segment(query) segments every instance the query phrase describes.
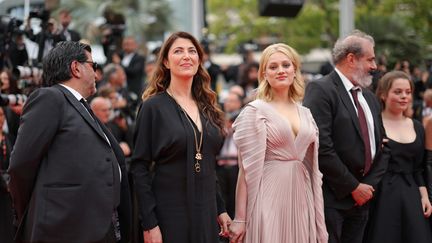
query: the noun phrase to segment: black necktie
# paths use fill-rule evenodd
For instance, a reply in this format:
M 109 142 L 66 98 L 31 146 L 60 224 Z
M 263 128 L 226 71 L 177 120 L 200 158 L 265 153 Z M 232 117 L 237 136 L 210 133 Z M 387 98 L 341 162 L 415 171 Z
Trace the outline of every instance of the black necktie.
M 96 118 L 96 117 L 91 108 L 84 98 L 81 98 L 80 101 L 84 106 L 87 110 L 94 121 L 98 120 Z
M 367 174 L 370 169 L 372 163 L 372 159 L 371 150 L 370 140 L 367 123 L 364 111 L 360 104 L 358 100 L 358 96 L 357 92 L 360 90 L 354 88 L 350 90 L 355 104 L 357 108 L 358 117 L 360 126 L 361 132 L 363 139 L 365 150 L 365 158 L 364 175 Z
M 100 125 L 97 118 L 93 112 L 91 108 L 83 97 L 82 99 L 81 97 L 80 101 L 84 106 L 88 112 L 95 123 L 97 128 L 104 134 L 104 133 L 101 127 L 100 126 Z

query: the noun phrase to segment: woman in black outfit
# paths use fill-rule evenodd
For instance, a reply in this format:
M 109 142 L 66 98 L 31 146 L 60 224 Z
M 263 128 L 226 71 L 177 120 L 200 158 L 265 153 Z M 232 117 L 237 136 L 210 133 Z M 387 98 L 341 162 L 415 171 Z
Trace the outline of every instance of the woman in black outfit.
M 223 118 L 221 110 L 216 106 L 216 95 L 210 88 L 210 77 L 202 65 L 203 52 L 197 40 L 187 32 L 178 32 L 171 35 L 162 46 L 156 65 L 156 70 L 143 95 L 143 102 L 138 113 L 134 141 L 134 150 L 132 155 L 131 166 L 143 230 L 145 242 L 184 243 L 218 243 L 218 233 L 227 235 L 230 219 L 224 208 L 217 184 L 215 170 L 215 159 L 222 145 Z
M 405 243 L 409 242 L 424 243 L 432 243 L 432 234 L 427 218 L 432 214 L 432 208 L 425 185 L 423 174 L 424 165 L 425 132 L 421 123 L 404 115 L 404 112 L 411 106 L 413 86 L 412 82 L 407 74 L 401 71 L 393 71 L 386 74 L 380 79 L 376 92 L 383 106 L 382 118 L 391 153 L 387 171 L 378 187 L 371 212 L 369 224 L 365 242 L 372 243 Z

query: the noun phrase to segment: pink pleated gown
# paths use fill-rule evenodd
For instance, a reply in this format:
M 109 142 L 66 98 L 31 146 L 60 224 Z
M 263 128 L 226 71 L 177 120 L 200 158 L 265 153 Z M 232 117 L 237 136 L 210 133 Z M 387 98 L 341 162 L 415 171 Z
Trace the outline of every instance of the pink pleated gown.
M 322 175 L 318 168 L 318 130 L 309 110 L 301 105 L 297 105 L 300 118 L 300 126 L 297 136 L 293 132 L 289 120 L 279 114 L 274 107 L 262 100 L 255 100 L 247 105 L 236 120 L 233 126 L 235 130 L 234 139 L 239 150 L 239 156 L 244 168 L 247 188 L 247 220 L 244 243 L 320 243 L 329 241 L 325 225 L 322 190 Z

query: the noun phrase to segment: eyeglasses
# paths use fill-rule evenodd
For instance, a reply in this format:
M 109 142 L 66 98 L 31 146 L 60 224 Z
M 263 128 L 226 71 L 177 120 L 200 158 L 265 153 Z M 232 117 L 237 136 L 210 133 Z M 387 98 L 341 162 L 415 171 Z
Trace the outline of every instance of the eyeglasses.
M 88 63 L 92 64 L 92 67 L 95 72 L 96 72 L 96 71 L 98 68 L 98 64 L 95 62 L 89 61 L 85 61 L 82 63 Z

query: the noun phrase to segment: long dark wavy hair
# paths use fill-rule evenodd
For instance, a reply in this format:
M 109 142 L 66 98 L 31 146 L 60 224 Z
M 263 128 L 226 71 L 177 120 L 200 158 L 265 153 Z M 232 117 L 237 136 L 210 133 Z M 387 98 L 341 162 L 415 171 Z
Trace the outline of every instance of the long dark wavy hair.
M 199 110 L 203 112 L 205 117 L 214 125 L 218 127 L 221 133 L 224 134 L 224 126 L 223 113 L 218 104 L 217 103 L 217 95 L 210 87 L 211 78 L 207 71 L 203 65 L 203 50 L 199 42 L 189 33 L 180 31 L 172 34 L 163 44 L 159 53 L 156 63 L 156 68 L 142 96 L 143 101 L 155 95 L 165 91 L 169 87 L 171 80 L 170 70 L 165 67 L 164 63 L 168 58 L 168 54 L 171 47 L 178 38 L 190 40 L 197 50 L 200 62 L 197 72 L 193 77 L 192 90 L 192 96 L 198 106 Z

